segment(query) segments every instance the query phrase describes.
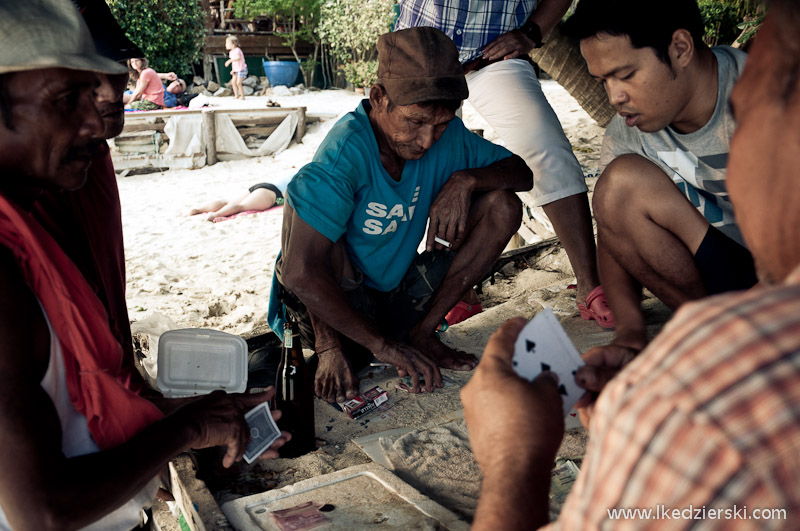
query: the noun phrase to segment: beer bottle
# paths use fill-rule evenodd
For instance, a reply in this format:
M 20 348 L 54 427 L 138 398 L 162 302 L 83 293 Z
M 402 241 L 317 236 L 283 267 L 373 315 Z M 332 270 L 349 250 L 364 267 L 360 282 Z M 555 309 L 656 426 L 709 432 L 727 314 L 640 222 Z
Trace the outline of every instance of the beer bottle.
M 282 417 L 277 423 L 282 430 L 291 433 L 292 439 L 278 451 L 282 457 L 298 457 L 316 449 L 313 382 L 312 377 L 303 356 L 298 325 L 290 320 L 284 324 L 284 336 L 281 361 L 277 371 L 276 394 L 276 408 L 282 412 Z

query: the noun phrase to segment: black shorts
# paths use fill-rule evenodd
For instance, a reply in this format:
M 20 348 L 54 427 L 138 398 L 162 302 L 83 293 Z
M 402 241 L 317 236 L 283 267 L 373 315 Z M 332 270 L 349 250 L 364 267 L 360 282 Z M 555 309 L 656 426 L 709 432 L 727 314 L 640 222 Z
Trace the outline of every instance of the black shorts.
M 359 278 L 343 288 L 350 303 L 357 312 L 367 318 L 387 338 L 399 340 L 403 339 L 411 328 L 427 313 L 433 300 L 455 257 L 455 253 L 448 250 L 418 253 L 399 285 L 390 292 L 383 292 L 364 285 L 362 272 L 356 271 Z M 308 312 L 304 304 L 291 292 L 279 284 L 279 298 L 285 308 L 286 315 L 299 324 L 302 343 L 304 348 L 315 349 L 315 338 Z
M 752 255 L 747 249 L 712 226 L 710 226 L 694 257 L 694 261 L 708 296 L 729 291 L 746 290 L 756 284 L 758 280 Z
M 274 185 L 270 183 L 260 183 L 250 187 L 249 190 L 251 193 L 260 188 L 266 189 L 272 191 L 276 194 L 276 199 L 282 199 L 283 195 L 279 189 Z

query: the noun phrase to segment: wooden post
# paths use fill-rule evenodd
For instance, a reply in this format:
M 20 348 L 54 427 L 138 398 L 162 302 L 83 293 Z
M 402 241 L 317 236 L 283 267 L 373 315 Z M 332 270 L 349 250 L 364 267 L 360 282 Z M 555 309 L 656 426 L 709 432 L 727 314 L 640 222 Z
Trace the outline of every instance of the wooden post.
M 213 109 L 204 109 L 202 113 L 202 118 L 205 136 L 206 165 L 210 166 L 216 164 L 217 160 L 216 142 L 215 113 Z
M 298 143 L 302 143 L 302 139 L 305 133 L 306 127 L 306 116 L 305 112 L 307 107 L 298 107 L 297 111 L 298 117 L 298 122 L 295 134 L 295 141 Z

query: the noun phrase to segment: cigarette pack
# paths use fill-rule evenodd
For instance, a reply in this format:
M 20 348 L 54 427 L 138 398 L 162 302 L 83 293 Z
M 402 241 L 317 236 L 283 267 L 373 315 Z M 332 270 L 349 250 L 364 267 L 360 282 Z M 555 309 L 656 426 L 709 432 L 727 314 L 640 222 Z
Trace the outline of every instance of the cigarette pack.
M 348 414 L 351 419 L 357 419 L 373 411 L 383 404 L 388 401 L 388 393 L 379 386 L 376 386 L 346 402 L 336 404 L 338 408 Z

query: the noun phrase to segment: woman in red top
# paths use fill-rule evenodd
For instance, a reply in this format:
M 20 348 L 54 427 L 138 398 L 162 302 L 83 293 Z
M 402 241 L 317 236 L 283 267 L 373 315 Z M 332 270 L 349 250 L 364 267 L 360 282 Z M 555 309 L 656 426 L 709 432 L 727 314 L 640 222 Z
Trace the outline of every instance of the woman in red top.
M 148 63 L 146 58 L 134 58 L 129 60 L 129 67 L 133 69 L 138 75 L 137 82 L 133 93 L 124 95 L 123 100 L 128 108 L 140 110 L 149 110 L 160 109 L 164 107 L 164 89 L 160 77 L 153 69 L 148 67 Z

